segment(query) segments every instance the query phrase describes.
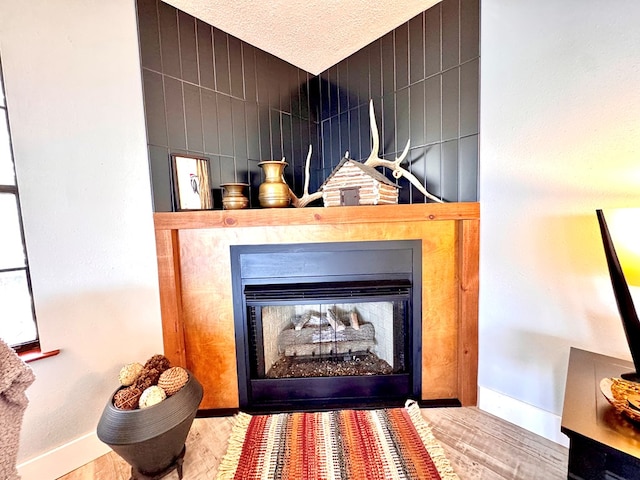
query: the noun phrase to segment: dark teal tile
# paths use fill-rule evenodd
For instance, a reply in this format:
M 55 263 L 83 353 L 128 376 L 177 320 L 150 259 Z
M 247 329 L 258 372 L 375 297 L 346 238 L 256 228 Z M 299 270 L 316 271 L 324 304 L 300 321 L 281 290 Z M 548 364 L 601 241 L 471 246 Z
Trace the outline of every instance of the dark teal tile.
M 465 136 L 479 133 L 479 60 L 476 59 L 460 66 L 460 136 Z
M 196 29 L 195 18 L 181 11 L 178 11 L 180 51 L 181 64 L 182 70 L 182 79 L 188 82 L 199 85 L 198 57 L 196 38 Z
M 208 154 L 220 154 L 217 104 L 216 93 L 207 89 L 202 89 L 201 93 L 202 111 L 203 127 L 204 151 Z
M 270 109 L 270 124 L 271 146 L 271 159 L 276 160 L 281 160 L 283 156 L 282 139 L 281 114 L 279 110 Z
M 468 137 L 464 137 L 459 140 L 459 190 L 459 201 L 466 202 L 474 202 L 479 200 L 478 193 L 479 164 L 478 141 L 478 135 L 473 135 Z
M 249 159 L 259 160 L 261 158 L 260 151 L 260 134 L 258 112 L 258 107 L 256 103 L 250 102 L 246 102 L 245 107 L 247 135 L 247 154 Z
M 165 146 L 168 145 L 167 128 L 162 75 L 143 68 L 143 78 L 145 105 L 145 111 L 148 143 L 152 144 Z
M 409 82 L 413 84 L 422 80 L 425 78 L 424 67 L 425 58 L 424 43 L 424 13 L 421 13 L 409 21 L 409 70 L 410 74 L 409 78 Z
M 441 2 L 442 8 L 442 69 L 445 70 L 460 64 L 459 53 L 460 43 L 459 0 L 444 0 Z
M 215 89 L 214 67 L 213 58 L 212 27 L 204 22 L 197 20 L 197 38 L 200 85 L 210 89 Z
M 403 23 L 395 29 L 394 34 L 395 62 L 395 89 L 399 90 L 409 85 L 409 29 L 407 23 Z
M 425 78 L 438 73 L 442 70 L 441 63 L 441 3 L 438 3 L 425 12 Z
M 450 140 L 442 143 L 442 150 L 441 154 L 442 170 L 441 174 L 442 182 L 442 198 L 449 202 L 455 202 L 459 201 L 459 191 L 458 178 L 459 174 L 458 151 L 458 140 Z
M 254 47 L 242 41 L 242 51 L 244 67 L 245 99 L 249 102 L 257 102 L 257 85 L 256 72 L 255 49 Z
M 226 183 L 238 182 L 236 171 L 235 161 L 233 157 L 224 156 L 220 156 L 220 176 L 221 184 Z
M 461 0 L 460 5 L 460 61 L 463 62 L 479 57 L 479 50 L 480 38 L 479 34 L 480 28 L 480 9 L 479 0 Z
M 360 118 L 359 120 L 360 108 L 354 108 L 348 112 L 349 149 L 350 154 L 350 158 L 356 159 L 358 160 L 362 158 L 361 153 L 360 138 Z
M 397 144 L 396 148 L 399 155 L 406 145 L 407 141 L 410 141 L 410 112 L 409 91 L 408 87 L 400 90 L 396 94 L 396 134 Z
M 366 100 L 372 99 L 376 100 L 382 97 L 382 75 L 381 44 L 380 40 L 373 41 L 368 48 L 369 66 L 369 98 Z
M 437 197 L 442 199 L 442 177 L 441 144 L 434 144 L 427 147 L 425 159 L 426 188 L 428 192 Z
M 441 75 L 436 75 L 425 80 L 425 111 L 426 139 L 427 143 L 439 142 L 442 137 L 441 117 L 442 113 L 442 100 Z
M 425 144 L 425 102 L 424 81 L 413 84 L 409 89 L 410 117 L 410 133 L 411 145 L 414 147 L 420 146 Z
M 260 160 L 273 160 L 271 150 L 270 113 L 267 105 L 259 105 L 258 116 L 259 114 L 260 147 Z
M 214 28 L 213 32 L 215 76 L 216 80 L 216 91 L 228 94 L 231 94 L 229 64 L 228 37 L 226 33 L 218 29 Z
M 141 63 L 143 67 L 151 69 L 160 72 L 162 68 L 160 46 L 160 38 L 158 20 L 157 0 L 138 0 L 137 5 L 139 32 Z
M 234 155 L 236 159 L 242 158 L 247 159 L 248 158 L 247 147 L 247 134 L 245 112 L 245 102 L 235 98 L 231 98 L 232 118 L 233 137 L 234 151 Z
M 173 211 L 171 166 L 168 148 L 154 145 L 149 145 L 149 159 L 152 183 L 153 203 L 155 212 L 168 212 Z
M 394 45 L 393 32 L 389 32 L 388 34 L 381 38 L 381 61 L 382 77 L 383 95 L 387 95 L 395 91 L 395 72 Z
M 187 142 L 187 147 L 189 151 L 202 153 L 204 151 L 203 134 L 202 113 L 200 95 L 200 88 L 184 82 L 184 98 Z
M 351 149 L 350 145 L 349 124 L 349 116 L 348 112 L 342 112 L 338 117 L 338 126 L 340 143 L 339 150 L 340 159 L 344 156 L 346 151 L 350 151 Z
M 243 65 L 241 41 L 233 36 L 229 36 L 228 39 L 230 74 L 230 82 L 231 94 L 235 97 L 243 99 L 245 98 L 244 91 Z
M 168 137 L 168 142 L 169 146 L 172 150 L 177 149 L 186 149 L 185 115 L 184 110 L 182 82 L 166 76 L 165 75 L 164 80 L 165 98 L 167 115 Z
M 257 81 L 257 87 L 258 103 L 265 107 L 269 106 L 269 88 L 270 82 L 268 74 L 269 73 L 268 64 L 268 54 L 262 50 L 256 49 L 255 52 Z
M 162 72 L 177 78 L 181 78 L 181 70 L 178 31 L 177 10 L 164 2 L 160 1 L 158 5 L 160 33 L 160 39 L 162 63 Z
M 456 139 L 459 135 L 459 103 L 460 97 L 459 74 L 459 69 L 455 68 L 442 73 L 442 136 L 443 140 Z
M 397 150 L 396 145 L 396 130 L 395 107 L 395 94 L 390 94 L 383 97 L 382 108 L 382 125 L 378 124 L 378 127 L 382 133 L 380 154 L 388 155 L 395 154 Z
M 225 94 L 217 93 L 218 120 L 218 124 L 220 148 L 221 155 L 234 156 L 233 128 L 232 127 L 232 119 L 231 98 Z

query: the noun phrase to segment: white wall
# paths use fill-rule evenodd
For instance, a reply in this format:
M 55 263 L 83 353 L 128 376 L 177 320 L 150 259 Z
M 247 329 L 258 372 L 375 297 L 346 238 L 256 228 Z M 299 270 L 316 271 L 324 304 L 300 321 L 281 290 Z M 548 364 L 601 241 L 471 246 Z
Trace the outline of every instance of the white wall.
M 590 0 L 483 0 L 481 6 L 481 149 L 480 358 L 480 407 L 550 437 L 543 416 L 555 423 L 561 413 L 569 350 L 572 346 L 619 357 L 630 358 L 610 285 L 594 209 L 640 205 L 640 3 L 635 0 L 604 1 Z
M 56 478 L 108 449 L 93 435 L 103 407 L 117 384 L 117 374 L 123 363 L 145 360 L 162 349 L 157 272 L 134 0 L 31 0 L 27 2 L 0 0 L 0 48 L 34 294 L 43 349 L 62 349 L 60 356 L 31 363 L 38 380 L 27 390 L 30 401 L 24 421 L 19 459 L 24 480 Z

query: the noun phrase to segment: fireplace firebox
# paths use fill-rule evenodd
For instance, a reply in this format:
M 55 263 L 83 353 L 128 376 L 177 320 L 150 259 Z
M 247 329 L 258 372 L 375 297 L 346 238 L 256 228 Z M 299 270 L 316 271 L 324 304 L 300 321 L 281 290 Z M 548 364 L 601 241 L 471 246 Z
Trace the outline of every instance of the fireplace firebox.
M 344 242 L 295 244 L 243 245 L 231 246 L 232 284 L 240 408 L 252 412 L 365 406 L 393 406 L 401 404 L 408 398 L 420 398 L 421 356 L 421 240 Z

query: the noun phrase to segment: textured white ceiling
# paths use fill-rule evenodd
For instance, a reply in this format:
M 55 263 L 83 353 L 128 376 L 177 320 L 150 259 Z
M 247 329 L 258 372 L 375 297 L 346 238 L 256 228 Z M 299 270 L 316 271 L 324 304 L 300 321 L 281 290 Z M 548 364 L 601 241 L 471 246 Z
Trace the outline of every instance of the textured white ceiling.
M 248 43 L 272 54 L 310 73 L 317 75 L 441 0 L 164 0 L 165 2 L 210 24 Z

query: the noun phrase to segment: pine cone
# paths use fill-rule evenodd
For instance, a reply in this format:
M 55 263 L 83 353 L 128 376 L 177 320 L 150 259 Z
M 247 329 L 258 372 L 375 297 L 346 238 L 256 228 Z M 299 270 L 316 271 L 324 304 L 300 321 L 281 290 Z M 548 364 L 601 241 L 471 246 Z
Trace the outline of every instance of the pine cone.
M 135 383 L 135 387 L 143 391 L 151 386 L 156 385 L 161 374 L 162 373 L 155 368 L 149 368 L 145 367 L 140 374 L 137 379 Z
M 144 366 L 144 369 L 153 369 L 151 368 L 158 370 L 160 374 L 171 367 L 170 362 L 165 356 L 160 354 L 157 354 L 148 359 Z

